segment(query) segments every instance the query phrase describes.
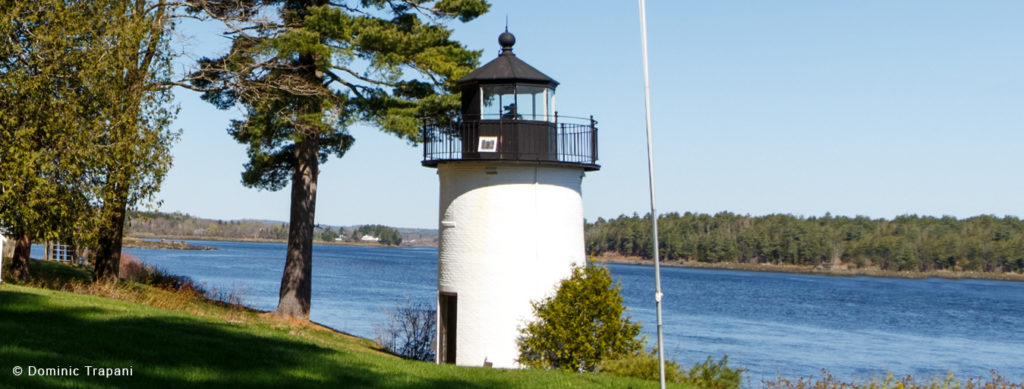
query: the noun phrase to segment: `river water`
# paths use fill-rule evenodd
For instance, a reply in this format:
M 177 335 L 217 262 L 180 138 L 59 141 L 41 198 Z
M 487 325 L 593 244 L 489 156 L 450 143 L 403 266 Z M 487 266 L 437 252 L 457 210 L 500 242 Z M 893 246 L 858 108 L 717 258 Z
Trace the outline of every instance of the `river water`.
M 730 366 L 748 369 L 748 380 L 756 387 L 763 378 L 819 376 L 822 369 L 845 381 L 909 374 L 919 378 L 940 377 L 951 371 L 959 377 L 988 377 L 992 368 L 1014 382 L 1024 381 L 1024 283 L 975 280 L 956 281 L 936 279 L 917 280 L 855 277 L 848 278 L 722 270 L 663 268 L 664 328 L 667 355 L 687 366 L 711 356 L 729 355 Z M 435 301 L 437 252 L 435 248 L 386 248 L 315 245 L 311 320 L 362 337 L 373 338 L 375 326 L 385 322 L 385 310 L 408 301 Z M 128 249 L 129 253 L 172 274 L 184 275 L 213 289 L 240 292 L 246 304 L 261 310 L 275 309 L 285 253 L 285 244 L 191 241 L 195 244 L 217 247 L 217 251 L 188 251 Z M 642 322 L 650 344 L 656 343 L 653 267 L 610 264 L 609 268 L 621 284 L 628 311 L 634 320 Z

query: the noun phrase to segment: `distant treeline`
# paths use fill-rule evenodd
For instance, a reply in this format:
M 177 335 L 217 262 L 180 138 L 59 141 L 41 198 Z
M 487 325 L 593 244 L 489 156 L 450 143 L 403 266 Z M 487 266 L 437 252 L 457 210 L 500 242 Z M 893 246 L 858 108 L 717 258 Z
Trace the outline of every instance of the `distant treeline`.
M 883 270 L 905 271 L 959 270 L 993 272 L 1024 272 L 1024 221 L 1015 217 L 978 216 L 961 220 L 953 217 L 901 216 L 891 220 L 862 217 L 796 217 L 791 215 L 745 216 L 723 212 L 714 215 L 669 213 L 661 216 L 658 221 L 660 257 L 669 260 L 688 260 L 713 263 L 718 262 L 764 263 L 816 266 L 828 266 L 841 263 L 860 268 L 875 266 Z M 586 250 L 591 256 L 606 253 L 653 258 L 650 216 L 640 217 L 635 215 L 606 220 L 600 218 L 586 225 Z
M 126 235 L 138 236 L 185 237 L 230 239 L 285 240 L 288 236 L 288 224 L 272 223 L 254 220 L 228 221 L 199 218 L 180 213 L 140 212 L 132 212 L 129 216 L 126 228 Z
M 242 220 L 228 221 L 198 218 L 183 213 L 133 212 L 129 216 L 125 234 L 137 237 L 161 237 L 230 239 L 241 240 L 286 240 L 288 236 L 288 223 L 253 220 Z M 390 245 L 400 245 L 403 241 L 403 233 L 398 229 L 381 225 L 364 225 L 347 230 L 343 227 L 317 226 L 314 231 L 314 235 L 317 240 L 332 242 L 361 242 L 363 236 L 368 235 L 379 239 L 379 244 Z M 436 232 L 432 237 L 419 230 L 412 229 L 411 232 L 419 244 L 432 243 L 436 238 Z
M 401 245 L 403 240 L 401 232 L 397 229 L 382 225 L 363 225 L 348 231 L 344 228 L 340 227 L 336 230 L 329 226 L 316 228 L 316 239 L 324 241 L 362 242 L 364 237 L 369 237 L 370 240 L 384 245 Z

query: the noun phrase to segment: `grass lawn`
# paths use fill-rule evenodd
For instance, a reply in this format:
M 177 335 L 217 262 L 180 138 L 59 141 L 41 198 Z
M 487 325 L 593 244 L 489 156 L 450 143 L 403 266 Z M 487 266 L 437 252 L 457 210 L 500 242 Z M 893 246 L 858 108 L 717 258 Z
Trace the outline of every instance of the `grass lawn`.
M 134 301 L 153 302 L 149 305 L 96 296 L 5 283 L 0 285 L 0 387 L 97 387 L 286 387 L 483 388 L 525 387 L 529 388 L 596 387 L 635 388 L 656 387 L 658 382 L 603 375 L 577 374 L 553 371 L 470 368 L 406 360 L 381 352 L 373 341 L 346 335 L 314 325 L 276 320 L 260 313 L 222 306 L 206 301 L 189 300 L 176 309 L 157 308 L 174 293 L 139 285 L 131 285 Z M 85 270 L 52 263 L 34 263 L 33 276 L 86 279 Z M 87 376 L 86 366 L 105 368 L 131 368 L 131 377 L 109 377 Z M 79 376 L 29 376 L 30 371 L 37 368 L 79 368 Z M 15 366 L 22 369 L 22 376 L 14 376 Z

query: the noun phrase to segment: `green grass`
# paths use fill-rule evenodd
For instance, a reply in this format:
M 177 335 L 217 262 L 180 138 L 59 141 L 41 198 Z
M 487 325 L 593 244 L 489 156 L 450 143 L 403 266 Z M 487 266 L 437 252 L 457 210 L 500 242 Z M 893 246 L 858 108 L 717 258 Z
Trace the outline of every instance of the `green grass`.
M 258 313 L 211 303 L 189 302 L 184 310 L 171 310 L 103 297 L 5 283 L 0 285 L 0 387 L 148 387 L 292 387 L 455 388 L 655 387 L 658 383 L 607 375 L 586 375 L 554 371 L 471 368 L 406 360 L 381 352 L 374 342 L 309 325 L 279 321 Z M 50 263 L 36 263 L 33 276 L 81 279 L 88 271 Z M 53 377 L 27 376 L 28 367 L 79 367 L 82 377 Z M 132 367 L 132 377 L 85 377 L 84 366 L 117 368 Z M 135 284 L 119 288 L 136 291 L 136 300 L 160 302 L 166 292 Z M 13 376 L 14 366 L 23 368 L 23 376 Z
M 91 266 L 81 266 L 53 261 L 29 260 L 29 270 L 35 281 L 50 285 L 73 281 L 84 282 L 88 282 L 92 280 L 92 270 Z

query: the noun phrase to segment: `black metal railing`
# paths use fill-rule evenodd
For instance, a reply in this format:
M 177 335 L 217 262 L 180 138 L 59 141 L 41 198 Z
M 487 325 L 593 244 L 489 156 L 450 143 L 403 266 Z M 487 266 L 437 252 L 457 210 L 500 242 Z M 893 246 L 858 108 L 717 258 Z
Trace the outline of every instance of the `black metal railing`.
M 564 117 L 560 118 L 555 114 L 552 122 L 510 119 L 488 120 L 464 120 L 448 123 L 424 122 L 422 132 L 424 145 L 423 166 L 434 166 L 443 161 L 478 160 L 530 161 L 584 165 L 586 170 L 595 170 L 600 167 L 596 164 L 598 158 L 597 131 L 596 122 L 593 117 L 566 122 Z

